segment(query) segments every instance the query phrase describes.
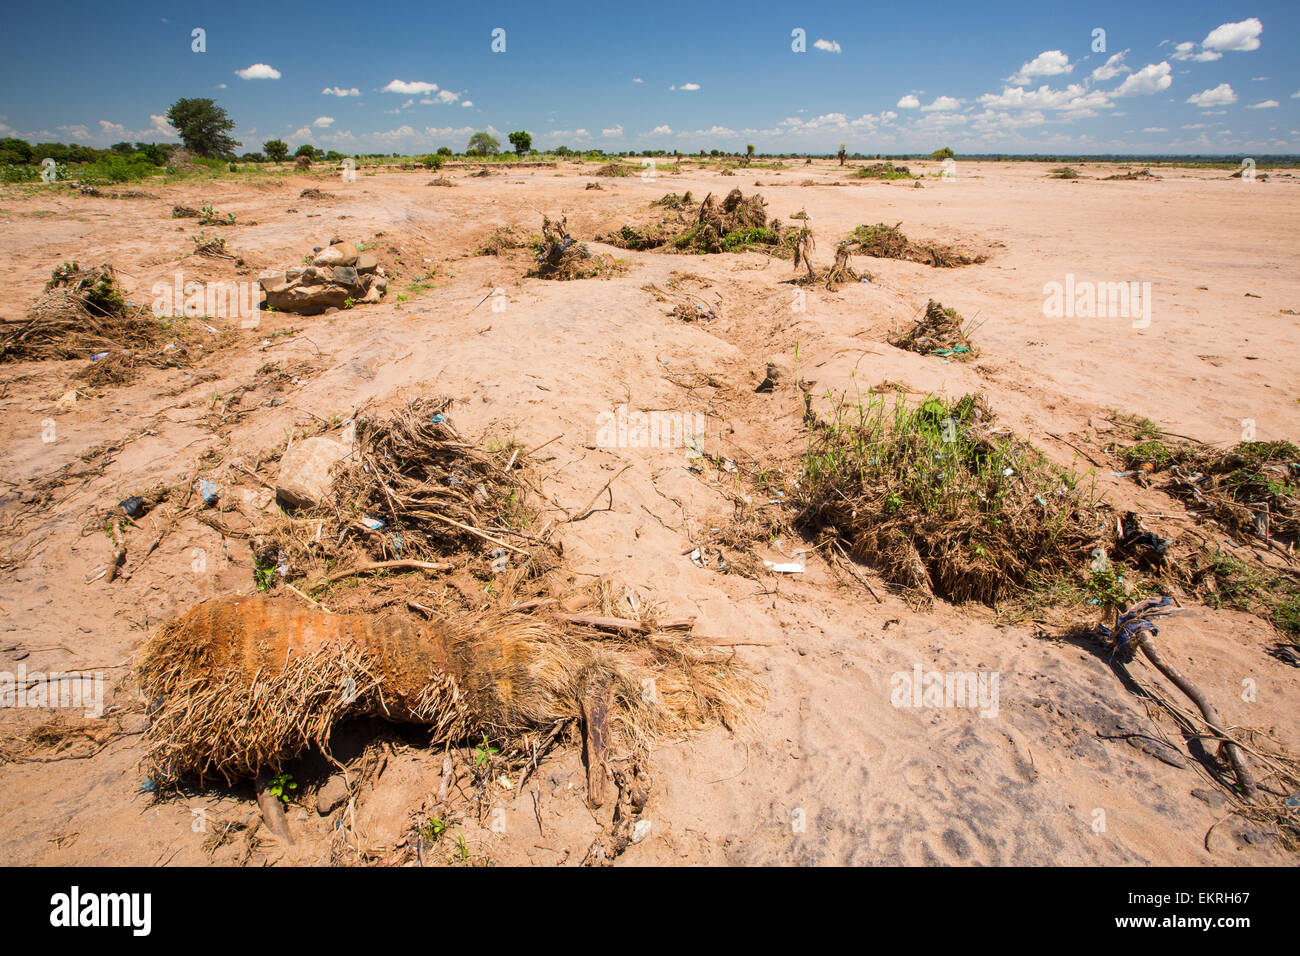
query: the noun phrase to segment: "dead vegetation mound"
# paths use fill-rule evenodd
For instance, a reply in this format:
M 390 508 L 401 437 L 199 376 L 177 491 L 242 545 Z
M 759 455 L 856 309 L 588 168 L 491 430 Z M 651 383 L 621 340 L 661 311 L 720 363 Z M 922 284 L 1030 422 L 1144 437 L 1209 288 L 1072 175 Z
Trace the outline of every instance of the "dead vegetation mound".
M 890 161 L 882 163 L 875 163 L 863 166 L 857 168 L 853 175 L 857 178 L 866 178 L 891 180 L 900 179 L 912 179 L 916 178 L 907 166 L 896 165 Z
M 791 235 L 777 219 L 768 220 L 765 200 L 758 192 L 746 196 L 738 189 L 733 189 L 719 202 L 711 192 L 698 204 L 688 192 L 681 196 L 671 193 L 652 203 L 652 207 L 663 211 L 656 220 L 640 225 L 626 224 L 616 231 L 601 237 L 601 241 L 623 248 L 638 250 L 662 249 L 666 251 L 696 254 L 711 254 L 763 249 L 778 255 L 789 255 L 792 250 L 781 243 Z
M 890 258 L 916 262 L 934 267 L 947 268 L 981 263 L 987 260 L 987 255 L 968 255 L 951 246 L 937 243 L 927 244 L 913 242 L 901 230 L 901 221 L 892 226 L 882 223 L 858 226 L 846 240 L 855 246 L 863 254 L 878 258 Z
M 1029 444 L 991 427 L 991 415 L 980 396 L 969 395 L 954 403 L 932 396 L 912 406 L 900 392 L 889 409 L 885 396 L 873 396 L 857 404 L 838 399 L 826 417 L 816 417 L 798 491 L 799 523 L 876 567 L 887 581 L 924 602 L 936 595 L 957 602 L 973 600 L 991 605 L 1018 592 L 1059 579 L 1084 578 L 1095 547 L 1105 548 L 1115 531 L 1106 509 L 1080 486 L 1076 476 L 1053 465 Z
M 145 307 L 128 305 L 110 264 L 84 269 L 74 262 L 64 264 L 54 270 L 43 294 L 31 308 L 26 319 L 0 321 L 0 362 L 88 358 L 99 353 L 124 350 L 143 351 L 155 348 L 163 334 L 155 317 Z
M 1124 181 L 1147 180 L 1159 180 L 1161 177 L 1154 175 L 1148 169 L 1136 170 L 1129 170 L 1121 174 L 1116 174 L 1104 177 L 1102 181 Z
M 603 177 L 628 177 L 633 175 L 635 171 L 633 168 L 620 162 L 610 162 L 600 167 L 594 171 L 593 175 Z
M 457 183 L 445 176 L 440 176 L 425 184 L 429 186 L 444 187 L 455 187 Z
M 974 329 L 955 310 L 945 308 L 935 300 L 929 300 L 924 313 L 911 327 L 891 335 L 888 340 L 892 346 L 925 355 L 945 357 L 949 356 L 963 361 L 978 356 L 978 350 L 972 344 L 970 336 Z

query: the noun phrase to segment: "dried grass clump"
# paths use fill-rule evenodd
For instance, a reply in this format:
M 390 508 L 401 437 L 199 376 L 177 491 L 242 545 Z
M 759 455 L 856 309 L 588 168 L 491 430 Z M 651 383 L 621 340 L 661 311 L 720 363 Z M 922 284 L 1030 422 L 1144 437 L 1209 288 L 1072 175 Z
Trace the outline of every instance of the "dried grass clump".
M 938 244 L 916 244 L 900 231 L 901 221 L 891 227 L 883 223 L 858 226 L 846 240 L 856 246 L 861 253 L 878 258 L 890 258 L 916 262 L 935 267 L 947 268 L 982 263 L 988 259 L 985 255 L 968 256 L 949 246 Z
M 634 169 L 627 165 L 617 161 L 608 163 L 598 168 L 593 174 L 602 177 L 627 177 L 633 175 Z
M 687 639 L 664 632 L 638 639 L 584 640 L 556 623 L 519 614 L 439 614 L 426 621 L 396 612 L 380 615 L 330 614 L 305 608 L 289 599 L 255 597 L 211 600 L 162 628 L 143 649 L 138 672 L 142 692 L 152 707 L 146 762 L 158 783 L 173 783 L 185 777 L 236 779 L 252 776 L 314 746 L 327 754 L 330 731 L 343 719 L 364 715 L 428 727 L 434 746 L 485 740 L 517 744 L 522 737 L 552 737 L 563 723 L 578 720 L 604 743 L 608 729 L 635 743 L 720 720 L 733 725 L 758 698 L 752 682 L 718 652 L 691 646 Z
M 478 256 L 499 256 L 504 252 L 524 247 L 527 243 L 516 232 L 513 226 L 508 225 L 496 229 L 474 253 Z
M 100 352 L 125 349 L 144 350 L 153 348 L 162 336 L 162 330 L 153 315 L 143 307 L 128 307 L 111 265 L 82 270 L 76 262 L 66 263 L 54 270 L 42 296 L 31 308 L 26 319 L 0 321 L 0 362 L 85 358 Z
M 425 185 L 440 187 L 455 187 L 457 183 L 445 176 L 439 176 Z
M 890 336 L 888 340 L 892 346 L 925 355 L 954 358 L 964 361 L 979 355 L 971 341 L 970 336 L 974 329 L 954 310 L 945 308 L 935 300 L 929 300 L 923 316 L 908 329 Z
M 585 244 L 574 239 L 567 233 L 567 222 L 564 217 L 557 223 L 544 215 L 541 240 L 534 244 L 537 265 L 528 275 L 532 277 L 559 280 L 571 280 L 591 278 L 611 274 L 614 270 L 612 262 L 606 257 L 592 253 Z
M 1078 485 L 1076 476 L 1052 466 L 1036 449 L 1008 434 L 998 434 L 988 425 L 989 413 L 980 396 L 969 395 L 954 403 L 932 396 L 913 406 L 899 393 L 891 411 L 883 395 L 853 404 L 838 399 L 827 418 L 818 418 L 805 457 L 797 500 L 799 524 L 841 543 L 856 556 L 877 567 L 886 580 L 922 602 L 938 596 L 957 602 L 971 600 L 993 605 L 1007 596 L 1065 577 L 1078 577 L 1089 565 L 1092 550 L 1115 534 L 1105 508 Z
M 1073 180 L 1082 178 L 1078 171 L 1072 167 L 1057 167 L 1050 171 L 1048 175 L 1051 178 Z

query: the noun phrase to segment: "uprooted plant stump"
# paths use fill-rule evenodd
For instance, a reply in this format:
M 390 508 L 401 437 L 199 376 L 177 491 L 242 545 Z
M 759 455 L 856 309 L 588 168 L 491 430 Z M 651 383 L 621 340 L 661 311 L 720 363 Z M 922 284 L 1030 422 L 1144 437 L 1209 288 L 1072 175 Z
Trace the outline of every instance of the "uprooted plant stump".
M 802 265 L 805 271 L 792 280 L 795 284 L 803 286 L 821 284 L 827 291 L 836 292 L 841 283 L 860 281 L 864 278 L 870 281 L 870 276 L 862 276 L 852 266 L 850 256 L 851 249 L 848 243 L 843 242 L 838 245 L 833 265 L 825 269 L 818 269 L 812 264 L 811 253 L 816 249 L 812 232 L 807 226 L 794 231 L 787 245 L 793 248 L 793 264 L 797 272 Z
M 945 309 L 937 300 L 929 300 L 922 317 L 910 327 L 889 337 L 889 345 L 924 355 L 942 357 L 949 356 L 961 360 L 966 360 L 979 354 L 970 339 L 971 328 L 954 309 Z
M 565 217 L 557 223 L 544 215 L 541 239 L 535 243 L 536 267 L 527 274 L 531 277 L 556 280 L 577 280 L 611 275 L 616 271 L 612 260 L 608 257 L 591 252 L 585 243 L 580 242 L 569 235 Z
M 900 222 L 892 226 L 882 223 L 858 226 L 846 240 L 855 246 L 860 253 L 877 258 L 889 258 L 915 262 L 934 267 L 947 268 L 983 263 L 988 259 L 986 255 L 968 255 L 951 246 L 939 243 L 917 243 L 911 240 L 900 230 Z
M 1115 534 L 1111 514 L 1071 474 L 1050 464 L 1036 449 L 1008 434 L 993 431 L 983 399 L 971 394 L 952 404 L 934 396 L 914 406 L 899 394 L 891 411 L 884 396 L 873 396 L 858 404 L 836 401 L 827 418 L 813 418 L 813 433 L 805 458 L 798 496 L 798 524 L 830 539 L 878 569 L 885 579 L 924 604 L 936 596 L 959 602 L 973 599 L 990 605 L 1047 582 L 1084 576 L 1095 548 L 1106 551 Z
M 184 778 L 235 780 L 252 777 L 314 747 L 327 752 L 330 732 L 344 718 L 365 715 L 427 727 L 433 746 L 484 740 L 520 746 L 523 737 L 553 734 L 561 724 L 580 722 L 586 741 L 588 766 L 602 768 L 610 743 L 643 742 L 719 720 L 734 723 L 755 699 L 752 684 L 715 649 L 693 647 L 688 637 L 663 633 L 591 640 L 567 629 L 561 621 L 523 614 L 433 614 L 427 619 L 396 611 L 383 615 L 332 614 L 307 608 L 293 599 L 258 596 L 210 600 L 163 627 L 143 649 L 139 671 L 141 689 L 153 707 L 147 761 L 156 782 L 173 783 Z M 590 778 L 593 806 L 603 801 L 603 776 Z

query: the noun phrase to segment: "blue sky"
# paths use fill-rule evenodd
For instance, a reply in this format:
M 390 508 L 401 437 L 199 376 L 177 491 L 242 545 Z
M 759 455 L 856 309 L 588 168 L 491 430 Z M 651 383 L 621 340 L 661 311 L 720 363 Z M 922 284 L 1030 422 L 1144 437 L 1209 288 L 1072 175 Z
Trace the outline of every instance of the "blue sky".
M 140 2 L 125 4 L 46 1 L 11 5 L 0 41 L 0 135 L 103 146 L 122 140 L 175 140 L 162 115 L 178 96 L 212 96 L 232 114 L 245 152 L 274 137 L 349 152 L 424 152 L 445 145 L 461 150 L 472 131 L 528 129 L 539 147 L 665 148 L 827 152 L 841 144 L 866 153 L 928 151 L 948 144 L 959 152 L 1164 152 L 1237 155 L 1300 152 L 1300 3 L 1101 2 L 1082 10 L 1044 2 L 799 3 L 507 3 L 479 4 L 315 2 L 311 4 Z M 504 29 L 504 52 L 493 52 L 493 30 Z M 203 29 L 204 52 L 194 52 L 194 29 Z

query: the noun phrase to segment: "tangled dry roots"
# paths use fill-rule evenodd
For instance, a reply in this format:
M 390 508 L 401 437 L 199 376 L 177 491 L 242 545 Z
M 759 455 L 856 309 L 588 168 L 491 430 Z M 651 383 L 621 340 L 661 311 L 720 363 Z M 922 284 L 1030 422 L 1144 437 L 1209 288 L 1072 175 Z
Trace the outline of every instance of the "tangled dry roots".
M 232 780 L 253 775 L 314 746 L 327 753 L 330 732 L 341 719 L 364 714 L 429 727 L 434 745 L 484 738 L 503 742 L 583 716 L 583 703 L 596 694 L 610 701 L 608 723 L 634 740 L 696 727 L 712 719 L 731 724 L 757 699 L 753 684 L 724 658 L 661 634 L 646 639 L 635 649 L 618 641 L 585 641 L 548 621 L 516 614 L 422 620 L 394 613 L 382 616 L 330 614 L 305 608 L 289 599 L 259 597 L 210 600 L 163 627 L 143 649 L 138 676 L 152 716 L 145 763 L 160 784 L 191 775 Z

